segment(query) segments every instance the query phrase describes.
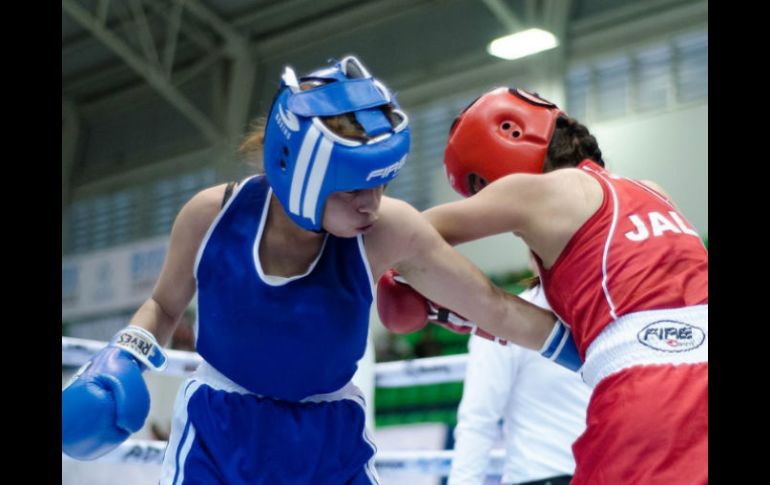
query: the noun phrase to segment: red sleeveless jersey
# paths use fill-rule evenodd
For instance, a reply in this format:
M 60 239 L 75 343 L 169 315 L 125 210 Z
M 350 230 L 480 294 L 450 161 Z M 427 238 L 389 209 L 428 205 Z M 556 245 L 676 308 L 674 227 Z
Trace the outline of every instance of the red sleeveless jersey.
M 677 308 L 708 303 L 708 253 L 698 234 L 673 205 L 662 195 L 639 182 L 609 173 L 593 161 L 585 160 L 577 166 L 596 179 L 601 185 L 604 195 L 602 205 L 575 233 L 550 269 L 546 271 L 539 260 L 541 277 L 546 296 L 555 313 L 570 326 L 582 358 L 594 338 L 611 322 L 622 315 L 644 310 Z

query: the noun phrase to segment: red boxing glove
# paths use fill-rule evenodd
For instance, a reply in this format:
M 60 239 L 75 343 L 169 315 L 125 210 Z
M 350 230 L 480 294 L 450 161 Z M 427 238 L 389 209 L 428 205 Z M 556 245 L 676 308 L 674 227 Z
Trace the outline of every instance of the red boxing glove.
M 455 333 L 464 334 L 471 334 L 506 345 L 507 341 L 494 336 L 463 317 L 434 303 L 412 288 L 394 269 L 389 269 L 380 279 L 377 286 L 377 303 L 378 313 L 383 324 L 387 329 L 395 333 L 410 333 L 421 329 L 430 321 L 443 327 Z
M 379 280 L 377 286 L 377 306 L 379 317 L 383 324 L 389 331 L 400 334 L 418 331 L 428 324 L 428 300 L 401 279 L 397 281 L 398 273 L 393 269 L 389 269 Z

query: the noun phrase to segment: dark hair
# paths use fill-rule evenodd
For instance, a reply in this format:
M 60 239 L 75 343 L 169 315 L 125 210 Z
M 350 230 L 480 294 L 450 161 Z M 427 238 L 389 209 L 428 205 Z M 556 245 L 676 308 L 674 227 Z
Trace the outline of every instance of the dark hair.
M 543 172 L 549 172 L 561 168 L 576 166 L 585 159 L 590 159 L 604 167 L 604 162 L 596 138 L 589 132 L 587 128 L 576 120 L 565 115 L 561 115 L 557 118 L 555 128 L 548 149 L 543 168 Z
M 541 284 L 541 281 L 539 276 L 538 275 L 534 275 L 530 277 L 525 279 L 524 282 L 527 286 L 528 289 L 531 289 Z
M 255 169 L 257 173 L 263 173 L 264 171 L 262 160 L 264 145 L 265 129 L 267 122 L 267 117 L 261 116 L 251 122 L 250 126 L 238 149 L 239 152 L 246 164 Z

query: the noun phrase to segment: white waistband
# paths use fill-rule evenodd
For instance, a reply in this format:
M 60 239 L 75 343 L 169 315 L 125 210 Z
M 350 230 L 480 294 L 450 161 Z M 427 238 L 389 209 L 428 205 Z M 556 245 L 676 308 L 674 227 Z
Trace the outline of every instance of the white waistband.
M 607 326 L 595 339 L 586 350 L 586 357 L 582 372 L 583 379 L 589 386 L 594 387 L 604 378 L 613 373 L 636 365 L 708 363 L 708 304 L 681 308 L 644 311 L 624 315 Z
M 223 391 L 262 397 L 271 397 L 261 395 L 250 391 L 227 377 L 210 364 L 203 360 L 191 378 L 201 382 L 215 389 Z M 362 391 L 350 381 L 343 387 L 333 392 L 329 393 L 312 395 L 302 399 L 298 402 L 324 402 L 335 401 L 345 399 L 350 399 L 358 401 L 364 407 L 365 401 Z

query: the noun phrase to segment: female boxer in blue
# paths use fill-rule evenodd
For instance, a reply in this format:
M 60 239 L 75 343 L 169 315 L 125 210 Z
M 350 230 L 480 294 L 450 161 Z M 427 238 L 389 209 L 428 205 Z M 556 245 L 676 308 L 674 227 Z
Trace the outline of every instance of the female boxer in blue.
M 62 395 L 62 449 L 77 459 L 93 459 L 113 449 L 142 426 L 149 409 L 149 397 L 141 374 L 146 369 L 162 369 L 165 359 L 160 344 L 168 341 L 178 320 L 197 291 L 197 348 L 205 362 L 181 387 L 175 404 L 172 430 L 162 469 L 161 484 L 268 484 L 351 485 L 379 483 L 373 465 L 375 449 L 365 430 L 364 397 L 350 381 L 364 352 L 374 283 L 389 267 L 396 267 L 418 291 L 478 322 L 517 321 L 538 346 L 547 336 L 556 321 L 552 314 L 496 289 L 476 268 L 452 249 L 414 208 L 401 201 L 382 196 L 384 187 L 404 165 L 409 146 L 409 122 L 389 90 L 353 56 L 299 79 L 286 67 L 263 133 L 251 133 L 244 146 L 263 146 L 265 174 L 246 178 L 231 192 L 228 184 L 200 191 L 181 209 L 172 229 L 167 258 L 152 296 L 141 306 L 126 329 L 79 371 Z

